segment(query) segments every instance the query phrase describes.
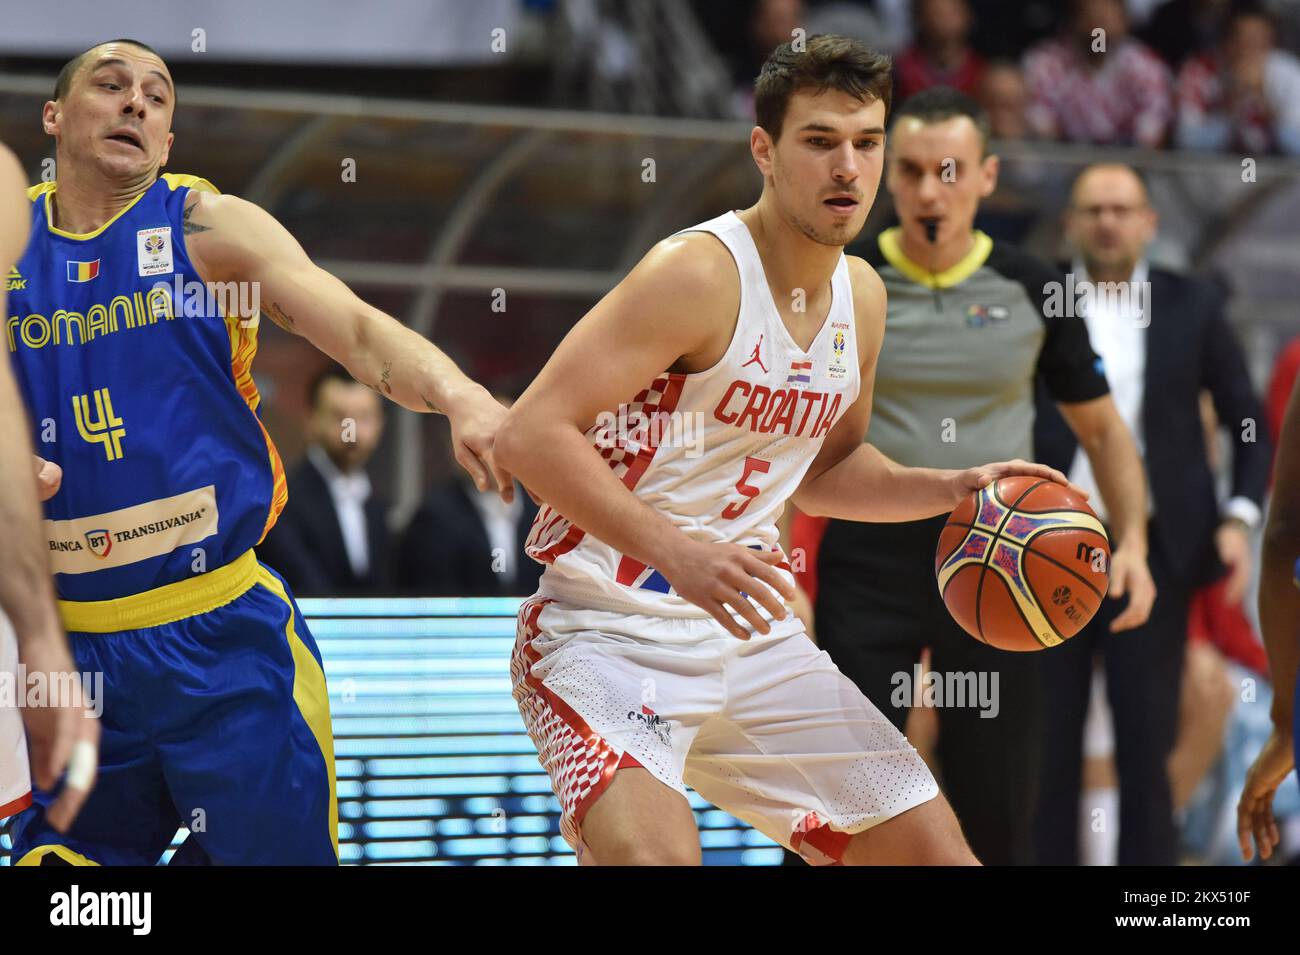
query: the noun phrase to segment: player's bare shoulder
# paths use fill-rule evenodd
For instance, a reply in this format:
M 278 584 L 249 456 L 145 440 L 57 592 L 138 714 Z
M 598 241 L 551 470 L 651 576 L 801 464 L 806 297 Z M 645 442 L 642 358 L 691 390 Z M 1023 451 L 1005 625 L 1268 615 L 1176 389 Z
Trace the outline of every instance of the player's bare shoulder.
M 308 261 L 299 243 L 273 216 L 256 204 L 237 196 L 192 188 L 186 199 L 182 217 L 185 244 L 195 267 L 206 280 L 252 280 L 270 267 L 288 262 L 297 264 Z
M 184 235 L 188 236 L 210 230 L 210 226 L 203 223 L 213 214 L 213 208 L 222 198 L 227 198 L 214 193 L 192 188 L 186 197 L 182 215 Z
M 182 213 L 183 236 L 188 253 L 201 274 L 209 278 L 215 277 L 213 267 L 219 263 L 225 243 L 218 241 L 225 238 L 214 233 L 233 197 L 197 188 L 191 188 L 186 197 Z
M 682 359 L 677 370 L 690 371 L 711 367 L 724 355 L 739 313 L 741 292 L 739 274 L 730 252 L 717 236 L 704 232 L 687 232 L 671 236 L 657 243 L 621 284 L 619 290 L 638 314 L 657 323 L 663 334 L 672 336 L 681 346 Z
M 696 307 L 712 305 L 722 308 L 731 304 L 733 314 L 739 304 L 740 292 L 739 275 L 731 255 L 721 240 L 711 233 L 695 231 L 676 234 L 660 241 L 650 250 L 632 275 L 643 272 L 639 279 L 649 282 L 659 291 L 675 300 L 685 297 L 694 297 Z
M 860 358 L 863 364 L 874 359 L 880 348 L 884 333 L 887 305 L 887 293 L 883 282 L 873 266 L 860 257 L 846 255 L 853 295 L 854 312 Z

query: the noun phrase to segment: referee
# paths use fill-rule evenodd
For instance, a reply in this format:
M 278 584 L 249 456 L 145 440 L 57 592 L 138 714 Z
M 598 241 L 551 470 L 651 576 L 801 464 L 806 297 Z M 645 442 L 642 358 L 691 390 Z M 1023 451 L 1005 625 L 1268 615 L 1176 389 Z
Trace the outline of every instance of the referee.
M 1146 483 L 1134 440 L 1118 414 L 1082 319 L 1060 315 L 1048 295 L 1066 286 L 1064 276 L 1018 249 L 995 242 L 973 227 L 978 205 L 997 186 L 998 158 L 988 153 L 988 120 L 974 101 L 959 92 L 940 86 L 913 96 L 896 111 L 888 140 L 887 184 L 901 225 L 850 249 L 876 267 L 889 293 L 885 338 L 876 369 L 869 440 L 891 458 L 906 466 L 965 468 L 986 459 L 1033 459 L 1034 383 L 1039 375 L 1091 461 L 1112 522 L 1111 598 L 1129 597 L 1112 629 L 1130 629 L 1146 620 L 1156 593 L 1146 562 Z M 1037 654 L 1010 653 L 987 646 L 968 635 L 950 618 L 934 583 L 934 553 L 945 516 L 889 525 L 830 520 L 819 550 L 816 618 L 818 643 L 893 723 L 903 729 L 912 696 L 913 668 L 928 645 L 935 674 L 972 674 L 982 691 L 965 700 L 939 700 L 938 775 L 976 855 L 986 864 L 1020 864 L 1032 861 L 1032 817 L 1035 804 L 1043 713 Z

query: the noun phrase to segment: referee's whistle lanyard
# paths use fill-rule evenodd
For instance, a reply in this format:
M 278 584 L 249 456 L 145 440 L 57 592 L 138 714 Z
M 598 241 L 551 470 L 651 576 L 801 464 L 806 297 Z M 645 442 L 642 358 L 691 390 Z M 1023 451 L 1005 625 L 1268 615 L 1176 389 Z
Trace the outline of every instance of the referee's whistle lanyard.
M 942 303 L 939 284 L 936 272 L 926 269 L 933 292 L 934 302 L 936 312 L 942 312 Z M 927 240 L 932 246 L 936 243 L 939 223 L 937 219 L 927 218 L 924 222 L 925 231 Z

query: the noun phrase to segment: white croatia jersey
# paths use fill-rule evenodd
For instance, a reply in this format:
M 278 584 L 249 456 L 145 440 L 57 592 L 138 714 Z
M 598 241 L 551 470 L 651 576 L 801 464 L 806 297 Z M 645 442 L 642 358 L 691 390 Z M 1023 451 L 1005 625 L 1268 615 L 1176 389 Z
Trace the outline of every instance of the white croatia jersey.
M 832 303 L 824 323 L 806 352 L 794 342 L 774 302 L 755 243 L 743 221 L 733 211 L 683 232 L 711 232 L 729 249 L 740 276 L 740 306 L 735 330 L 724 357 L 710 369 L 690 374 L 662 373 L 615 412 L 603 415 L 584 434 L 629 489 L 694 540 L 731 543 L 779 552 L 777 521 L 830 431 L 859 395 L 860 381 L 851 284 L 846 260 L 842 253 L 832 277 Z M 547 565 L 539 585 L 541 594 L 577 606 L 650 615 L 704 617 L 708 613 L 676 594 L 661 572 L 601 542 L 548 506 L 541 507 L 526 542 L 527 555 Z M 777 568 L 793 583 L 788 561 Z
M 26 688 L 24 682 L 17 679 L 19 672 L 19 657 L 15 634 L 6 616 L 0 612 L 0 681 L 12 682 L 12 688 L 0 687 L 0 820 L 17 813 L 29 805 L 31 788 L 29 774 L 28 756 L 21 710 L 14 703 L 25 699 Z

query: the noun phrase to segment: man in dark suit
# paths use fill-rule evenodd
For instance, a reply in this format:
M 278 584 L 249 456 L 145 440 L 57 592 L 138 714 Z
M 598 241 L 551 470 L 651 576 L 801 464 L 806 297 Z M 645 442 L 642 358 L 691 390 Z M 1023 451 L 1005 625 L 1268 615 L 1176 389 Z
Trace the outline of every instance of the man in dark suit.
M 382 402 L 378 394 L 353 379 L 342 366 L 331 366 L 315 378 L 310 386 L 311 414 L 307 427 L 309 444 L 304 458 L 288 476 L 289 499 L 275 526 L 258 550 L 259 557 L 279 570 L 297 595 L 369 595 L 385 593 L 390 584 L 387 562 L 389 542 L 385 504 L 373 491 L 366 467 L 381 439 L 384 426 Z
M 402 537 L 397 560 L 397 581 L 402 590 L 426 596 L 528 596 L 536 591 L 543 566 L 524 554 L 524 543 L 538 508 L 518 487 L 512 504 L 504 504 L 497 495 L 480 493 L 471 482 L 457 478 L 433 489 L 412 519 Z
M 1156 233 L 1157 218 L 1140 175 L 1125 165 L 1101 164 L 1087 167 L 1074 182 L 1065 230 L 1079 252 L 1070 273 L 1094 351 L 1102 357 L 1115 402 L 1143 452 L 1150 489 L 1149 561 L 1158 595 L 1147 624 L 1126 634 L 1112 633 L 1114 606 L 1107 600 L 1091 623 L 1067 643 L 1043 654 L 1044 691 L 1052 706 L 1048 715 L 1036 827 L 1037 861 L 1046 864 L 1078 864 L 1083 731 L 1095 654 L 1104 657 L 1106 688 L 1114 721 L 1115 753 L 1120 789 L 1119 864 L 1175 864 L 1177 839 L 1166 762 L 1175 741 L 1189 602 L 1193 589 L 1229 571 L 1228 600 L 1241 601 L 1250 577 L 1249 533 L 1258 523 L 1271 458 L 1262 406 L 1252 388 L 1240 346 L 1225 317 L 1223 289 L 1204 278 L 1180 275 L 1148 265 L 1144 249 Z M 1085 489 L 1096 488 L 1089 466 L 1050 401 L 1039 401 L 1035 436 L 1037 458 L 1061 469 Z M 1200 410 L 1201 391 L 1209 391 L 1219 418 L 1233 438 L 1231 499 L 1220 508 L 1208 463 Z M 1090 825 L 1114 825 L 1083 806 Z M 1106 521 L 1104 502 L 1094 492 L 1091 503 Z

